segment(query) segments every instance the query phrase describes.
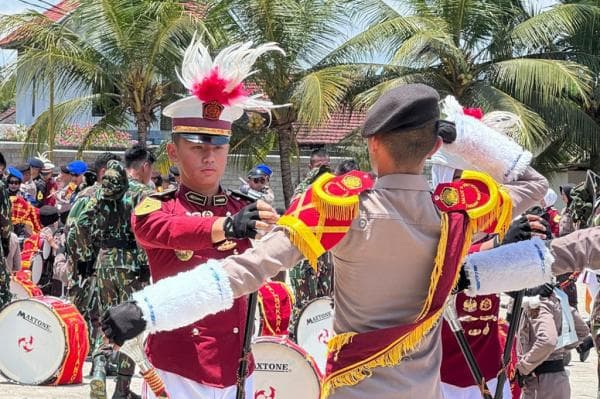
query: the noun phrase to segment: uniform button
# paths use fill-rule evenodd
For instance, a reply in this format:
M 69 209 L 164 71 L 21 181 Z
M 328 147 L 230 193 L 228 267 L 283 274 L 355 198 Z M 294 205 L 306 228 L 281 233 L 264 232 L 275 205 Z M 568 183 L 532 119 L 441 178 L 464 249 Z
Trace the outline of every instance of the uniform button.
M 238 255 L 239 253 L 237 249 L 234 249 L 233 252 L 234 255 Z
M 236 327 L 233 328 L 233 333 L 236 334 L 240 333 L 239 332 L 239 329 Z
M 227 211 L 229 212 L 226 212 L 226 215 L 224 216 L 229 217 L 232 215 L 231 212 Z
M 202 213 L 203 218 L 204 217 L 212 217 L 214 215 L 212 211 L 208 210 L 204 211 Z
M 359 223 L 359 228 L 361 229 L 365 229 L 367 225 L 367 220 L 364 218 L 360 218 L 359 222 L 358 225 Z
M 199 328 L 193 328 L 192 330 L 192 334 L 193 336 L 197 336 L 201 334 L 200 333 L 198 329 Z

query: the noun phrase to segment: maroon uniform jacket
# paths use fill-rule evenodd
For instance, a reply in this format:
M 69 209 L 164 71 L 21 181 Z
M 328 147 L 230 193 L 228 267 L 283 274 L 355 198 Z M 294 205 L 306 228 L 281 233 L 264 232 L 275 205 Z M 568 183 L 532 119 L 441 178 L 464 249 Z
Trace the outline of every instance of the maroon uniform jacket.
M 134 232 L 138 242 L 147 252 L 152 277 L 154 282 L 190 269 L 211 259 L 220 259 L 235 253 L 241 253 L 251 246 L 248 240 L 235 240 L 235 248 L 212 243 L 211 236 L 212 225 L 218 217 L 235 214 L 249 202 L 222 192 L 210 199 L 181 186 L 176 193 L 160 193 L 154 197 L 162 200 L 160 208 L 149 213 L 132 217 Z M 247 308 L 247 297 L 236 298 L 231 309 L 207 317 L 188 326 L 172 331 L 156 333 L 149 336 L 146 349 L 149 359 L 154 366 L 162 370 L 174 373 L 202 384 L 218 387 L 235 385 L 239 362 L 243 341 Z M 253 359 L 250 360 L 250 371 L 253 371 Z M 183 313 L 187 309 L 180 309 Z

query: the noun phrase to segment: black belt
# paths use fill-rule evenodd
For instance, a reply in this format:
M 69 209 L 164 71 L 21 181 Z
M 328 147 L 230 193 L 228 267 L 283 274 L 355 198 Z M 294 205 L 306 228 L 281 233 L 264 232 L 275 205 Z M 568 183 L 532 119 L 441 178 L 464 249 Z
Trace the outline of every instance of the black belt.
M 534 373 L 538 375 L 548 373 L 561 372 L 565 370 L 563 361 L 564 360 L 561 359 L 557 360 L 545 361 L 534 369 Z
M 104 240 L 103 242 L 102 240 L 100 247 L 103 249 L 109 249 L 113 248 L 122 249 L 127 249 L 132 250 L 137 248 L 137 245 L 135 241 L 117 240 Z

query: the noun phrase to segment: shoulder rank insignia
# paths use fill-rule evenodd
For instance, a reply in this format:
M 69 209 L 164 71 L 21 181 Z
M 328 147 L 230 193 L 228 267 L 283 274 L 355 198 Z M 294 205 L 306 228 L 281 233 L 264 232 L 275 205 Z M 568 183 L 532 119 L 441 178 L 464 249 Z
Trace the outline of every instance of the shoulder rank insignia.
M 336 176 L 330 173 L 321 174 L 308 189 L 294 200 L 284 215 L 279 219 L 278 224 L 282 226 L 288 231 L 292 242 L 316 270 L 317 258 L 337 244 L 345 235 L 349 229 L 352 221 L 358 213 L 360 193 L 373 187 L 373 180 L 368 173 L 359 171 L 352 171 L 344 175 Z
M 142 216 L 147 215 L 151 213 L 160 209 L 162 205 L 162 202 L 152 197 L 147 197 L 135 208 L 134 212 L 135 216 Z
M 435 205 L 443 212 L 453 212 L 464 211 L 475 225 L 477 231 L 495 232 L 502 235 L 508 227 L 512 219 L 512 201 L 506 190 L 499 185 L 493 178 L 484 173 L 464 170 L 459 180 L 448 183 L 441 183 L 435 188 L 432 199 Z

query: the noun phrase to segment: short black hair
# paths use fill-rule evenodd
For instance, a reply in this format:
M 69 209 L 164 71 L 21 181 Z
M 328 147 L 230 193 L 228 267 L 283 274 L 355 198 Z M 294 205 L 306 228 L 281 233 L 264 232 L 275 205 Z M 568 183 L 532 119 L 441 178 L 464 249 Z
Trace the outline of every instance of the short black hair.
M 152 165 L 156 160 L 155 156 L 151 150 L 139 144 L 136 144 L 126 150 L 124 155 L 125 161 L 125 167 L 128 169 L 133 168 L 135 169 L 141 166 L 142 163 L 147 161 Z
M 4 167 L 6 167 L 7 164 L 4 156 L 0 151 L 0 165 Z
M 310 155 L 310 159 L 312 159 L 316 157 L 328 158 L 329 156 L 325 148 L 318 148 L 313 150 L 312 150 Z
M 98 155 L 93 165 L 96 172 L 97 172 L 101 169 L 106 169 L 108 162 L 111 160 L 121 161 L 121 158 L 117 155 L 111 152 L 105 152 L 99 155 Z
M 335 172 L 336 175 L 341 175 L 349 172 L 355 170 L 359 170 L 359 167 L 357 163 L 354 159 L 348 159 L 343 161 L 336 167 Z
M 387 149 L 389 154 L 397 165 L 410 166 L 422 161 L 426 156 L 435 146 L 438 137 L 437 126 L 437 122 L 430 122 L 421 127 L 410 130 L 405 130 L 398 132 L 392 132 L 388 134 L 377 134 L 383 144 Z

